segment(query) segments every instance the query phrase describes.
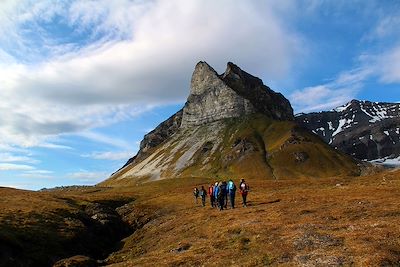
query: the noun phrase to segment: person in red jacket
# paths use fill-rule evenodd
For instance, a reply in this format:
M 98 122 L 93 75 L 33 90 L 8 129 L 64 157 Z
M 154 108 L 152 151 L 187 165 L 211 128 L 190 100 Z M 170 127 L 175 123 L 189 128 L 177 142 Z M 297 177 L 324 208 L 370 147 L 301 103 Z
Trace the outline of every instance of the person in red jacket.
M 215 206 L 215 201 L 214 192 L 213 188 L 214 186 L 215 185 L 211 184 L 208 189 L 208 193 L 210 197 L 210 199 L 211 207 L 214 208 Z
M 247 195 L 249 191 L 249 187 L 247 183 L 246 183 L 244 179 L 241 179 L 240 185 L 239 188 L 240 193 L 242 197 L 242 201 L 243 207 L 247 207 Z

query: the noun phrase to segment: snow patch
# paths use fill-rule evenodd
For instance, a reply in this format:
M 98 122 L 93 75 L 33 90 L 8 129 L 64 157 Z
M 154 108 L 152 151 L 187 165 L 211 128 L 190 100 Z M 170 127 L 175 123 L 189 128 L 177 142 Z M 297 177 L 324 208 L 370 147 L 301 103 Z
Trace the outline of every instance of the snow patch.
M 351 120 L 345 119 L 340 119 L 339 122 L 339 124 L 335 132 L 333 132 L 332 137 L 336 136 L 338 134 L 343 131 L 343 126 L 347 123 L 351 123 Z
M 398 157 L 392 158 L 389 156 L 384 158 L 378 159 L 377 159 L 370 161 L 370 162 L 383 165 L 395 167 L 400 167 L 400 156 Z
M 336 129 L 334 128 L 331 121 L 329 121 L 328 124 L 329 130 L 333 130 L 332 131 Z
M 334 111 L 338 112 L 342 112 L 346 110 L 349 106 L 350 108 L 351 102 L 348 103 L 342 106 L 335 108 Z
M 391 116 L 388 114 L 388 110 L 392 107 L 391 106 L 387 107 L 383 106 L 380 105 L 375 103 L 376 104 L 373 104 L 369 111 L 368 111 L 364 105 L 365 104 L 361 104 L 360 107 L 361 111 L 371 118 L 369 121 L 370 123 L 374 123 L 388 118 L 392 118 L 395 116 Z
M 373 108 L 375 112 L 375 114 L 369 122 L 373 123 L 384 119 L 389 117 L 391 117 L 387 115 L 387 111 L 381 108 L 377 109 L 376 106 L 373 106 Z

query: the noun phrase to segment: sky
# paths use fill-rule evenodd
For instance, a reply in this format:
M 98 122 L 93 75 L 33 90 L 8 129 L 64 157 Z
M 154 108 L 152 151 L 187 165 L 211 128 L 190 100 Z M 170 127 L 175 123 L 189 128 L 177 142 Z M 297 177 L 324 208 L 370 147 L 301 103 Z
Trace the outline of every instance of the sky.
M 37 190 L 41 188 L 75 184 L 93 185 L 107 178 L 137 152 L 143 136 L 182 107 L 189 93 L 191 75 L 197 62 L 204 59 L 219 73 L 224 72 L 227 61 L 232 61 L 246 71 L 261 78 L 273 90 L 283 93 L 290 101 L 296 113 L 327 110 L 344 104 L 352 99 L 392 102 L 400 102 L 400 2 L 396 0 L 283 0 L 277 1 L 195 0 L 1 0 L 0 5 L 0 186 Z

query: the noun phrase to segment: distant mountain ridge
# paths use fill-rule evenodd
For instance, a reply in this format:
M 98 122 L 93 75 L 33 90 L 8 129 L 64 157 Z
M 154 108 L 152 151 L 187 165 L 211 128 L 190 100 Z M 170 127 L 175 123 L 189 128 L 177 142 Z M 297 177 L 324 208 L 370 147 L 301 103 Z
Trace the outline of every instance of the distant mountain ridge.
M 234 64 L 229 62 L 225 72 L 220 75 L 205 62 L 198 62 L 192 76 L 188 99 L 183 108 L 166 120 L 145 136 L 141 143 L 139 152 L 101 185 L 121 186 L 132 183 L 179 177 L 211 177 L 220 176 L 275 179 L 285 179 L 305 177 L 325 177 L 359 175 L 362 170 L 362 165 L 348 156 L 333 149 L 309 131 L 298 126 L 294 120 L 293 110 L 289 102 L 282 94 L 274 92 L 259 79 L 242 70 Z
M 312 131 L 320 137 L 327 143 L 340 150 L 359 159 L 364 160 L 383 162 L 385 161 L 393 163 L 393 159 L 400 158 L 400 104 L 396 103 L 375 102 L 365 101 L 353 100 L 348 103 L 335 109 L 330 111 L 316 112 L 297 115 L 295 120 L 302 126 Z

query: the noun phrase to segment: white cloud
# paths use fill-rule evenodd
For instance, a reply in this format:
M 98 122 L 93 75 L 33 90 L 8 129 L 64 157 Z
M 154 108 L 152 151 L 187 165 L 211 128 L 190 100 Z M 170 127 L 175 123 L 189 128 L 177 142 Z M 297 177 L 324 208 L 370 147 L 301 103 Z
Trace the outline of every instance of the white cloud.
M 400 45 L 391 50 L 377 57 L 376 56 L 375 68 L 376 72 L 380 75 L 380 80 L 384 83 L 400 83 Z
M 383 51 L 385 52 L 376 53 L 370 52 L 360 57 L 361 62 L 367 67 L 371 69 L 383 84 L 394 83 L 400 83 L 400 14 L 399 9 L 394 8 L 383 11 L 377 13 L 381 15 L 377 21 L 375 26 L 362 38 L 362 41 L 376 42 L 373 44 L 380 48 L 379 51 Z
M 13 155 L 15 154 L 7 153 L 0 153 L 0 162 L 22 162 L 30 164 L 38 164 L 40 161 L 27 156 Z
M 116 152 L 112 151 L 108 151 L 106 152 L 94 152 L 90 154 L 86 155 L 83 155 L 83 157 L 87 157 L 100 160 L 126 160 L 133 156 L 135 154 L 131 151 L 120 151 Z
M 319 85 L 314 87 L 308 87 L 301 90 L 297 90 L 289 96 L 289 98 L 294 108 L 296 113 L 305 112 L 319 111 L 324 110 L 329 110 L 333 108 L 341 105 L 347 102 L 355 97 L 357 90 L 353 89 L 338 89 L 330 88 L 325 85 Z
M 38 170 L 33 170 L 27 171 L 24 173 L 31 174 L 43 174 L 41 175 L 46 174 L 52 174 L 53 172 L 54 171 L 44 170 L 36 169 Z
M 0 6 L 4 23 L 1 27 L 3 45 L 9 48 L 8 42 L 15 42 L 18 56 L 15 63 L 0 64 L 0 99 L 8 99 L 0 102 L 0 114 L 9 114 L 0 118 L 0 134 L 3 138 L 0 143 L 30 147 L 48 143 L 49 138 L 62 134 L 85 132 L 134 116 L 153 106 L 184 101 L 188 93 L 191 71 L 198 60 L 206 60 L 218 69 L 222 69 L 227 61 L 233 61 L 253 73 L 271 79 L 283 77 L 289 73 L 303 41 L 300 37 L 286 27 L 285 20 L 278 16 L 291 4 L 280 5 L 273 1 L 261 4 L 257 1 L 185 1 L 181 0 L 165 1 L 73 1 L 69 3 L 40 0 L 42 1 L 25 1 L 16 8 L 16 4 L 8 0 L 6 7 Z M 53 22 L 60 15 L 71 30 L 71 43 L 63 43 L 41 24 Z M 28 37 L 21 34 L 26 30 L 38 30 L 41 39 L 32 45 L 26 42 Z M 28 65 L 19 58 L 36 53 Z M 8 51 L 0 48 L 0 56 L 6 59 Z M 82 39 L 81 33 L 88 33 L 88 39 Z M 27 29 L 23 29 L 28 25 L 34 25 Z
M 39 144 L 38 143 L 37 147 L 47 148 L 50 149 L 54 149 L 69 150 L 73 149 L 72 147 L 64 145 L 57 144 L 53 143 L 49 143 L 43 142 Z
M 391 12 L 395 11 L 395 14 L 387 14 L 387 12 L 384 12 L 384 16 L 378 20 L 375 26 L 364 36 L 363 36 L 362 40 L 368 41 L 372 41 L 381 40 L 386 38 L 390 38 L 399 34 L 400 30 L 400 16 L 399 18 L 400 13 L 396 10 L 391 10 Z
M 28 165 L 23 164 L 5 163 L 0 163 L 0 171 L 19 171 L 34 170 L 35 168 L 35 167 Z
M 78 134 L 77 135 L 88 139 L 92 141 L 109 145 L 120 148 L 125 149 L 131 145 L 130 143 L 124 140 L 113 137 L 108 136 L 106 135 L 91 131 L 85 131 L 87 132 L 82 132 Z
M 110 175 L 109 173 L 101 172 L 94 172 L 83 170 L 80 171 L 67 174 L 67 178 L 69 178 L 80 182 L 83 183 L 93 184 L 102 181 Z
M 346 72 L 340 73 L 336 79 L 328 83 L 304 88 L 293 92 L 289 97 L 290 100 L 294 108 L 296 113 L 304 112 L 308 112 L 325 110 L 329 110 L 344 104 L 352 99 L 354 99 L 362 86 L 364 81 L 375 73 L 371 68 L 358 68 Z
M 44 170 L 29 170 L 31 171 L 26 171 L 20 174 L 20 176 L 26 178 L 43 179 L 50 179 L 54 178 L 53 172 L 52 171 Z

